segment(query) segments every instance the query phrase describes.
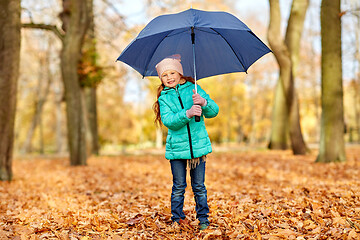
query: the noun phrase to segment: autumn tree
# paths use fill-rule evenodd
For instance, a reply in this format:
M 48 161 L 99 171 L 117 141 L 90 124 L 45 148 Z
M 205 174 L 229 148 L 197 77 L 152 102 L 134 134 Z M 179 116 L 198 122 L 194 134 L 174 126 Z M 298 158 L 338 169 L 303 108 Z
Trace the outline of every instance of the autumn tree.
M 81 90 L 78 73 L 78 64 L 80 60 L 83 41 L 88 27 L 88 9 L 86 0 L 63 0 L 63 11 L 60 16 L 63 23 L 62 27 L 65 33 L 63 41 L 63 47 L 61 53 L 61 70 L 64 84 L 67 114 L 67 119 L 68 141 L 70 153 L 70 159 L 71 165 L 85 165 L 87 160 L 86 143 L 86 136 L 85 113 L 86 109 L 85 104 L 81 95 Z
M 86 33 L 85 38 L 84 45 L 82 49 L 81 57 L 78 71 L 80 83 L 84 94 L 86 106 L 86 116 L 87 134 L 89 141 L 90 152 L 97 155 L 99 152 L 99 148 L 100 148 L 98 139 L 99 137 L 98 131 L 97 110 L 97 86 L 102 79 L 103 72 L 101 68 L 97 63 L 98 55 L 96 49 L 95 26 L 94 21 L 93 4 L 93 0 L 87 0 L 88 12 L 88 22 L 89 26 Z
M 43 109 L 50 91 L 50 87 L 52 79 L 52 75 L 50 69 L 50 61 L 51 39 L 47 39 L 47 49 L 42 53 L 38 53 L 39 57 L 38 80 L 37 86 L 35 91 L 35 95 L 36 99 L 34 103 L 34 112 L 29 129 L 28 130 L 26 139 L 22 147 L 21 152 L 24 153 L 29 153 L 32 149 L 32 140 L 34 136 L 36 128 L 39 126 L 40 130 L 40 153 L 44 153 L 44 141 L 42 131 L 43 128 L 42 123 L 42 117 Z
M 307 9 L 309 4 L 309 0 L 293 0 L 289 19 L 286 32 L 285 39 L 281 38 L 281 20 L 279 0 L 269 0 L 270 8 L 270 20 L 268 34 L 269 43 L 277 61 L 280 69 L 279 73 L 279 77 L 276 88 L 272 120 L 272 128 L 269 146 L 270 149 L 286 149 L 287 145 L 288 137 L 290 137 L 292 150 L 294 154 L 305 154 L 307 150 L 306 144 L 303 139 L 301 128 L 297 93 L 295 89 L 295 81 L 299 59 L 300 41 Z
M 342 76 L 342 64 L 341 41 L 341 29 L 340 0 L 322 0 L 321 5 L 321 41 L 322 47 L 321 70 L 321 103 L 322 107 L 320 145 L 319 154 L 316 161 L 319 162 L 339 162 L 346 161 L 345 151 L 344 136 L 343 89 Z
M 61 70 L 65 93 L 66 108 L 67 122 L 68 142 L 70 154 L 70 161 L 71 165 L 85 165 L 87 158 L 86 131 L 85 110 L 86 112 L 85 102 L 81 90 L 78 73 L 78 66 L 81 56 L 81 52 L 85 35 L 88 28 L 88 4 L 87 0 L 62 0 L 63 10 L 60 16 L 62 23 L 62 31 L 53 25 L 28 23 L 30 24 L 23 24 L 23 27 L 44 29 L 52 31 L 62 40 L 62 48 L 60 56 L 61 62 Z
M 20 20 L 20 0 L 2 0 L 0 3 L 0 11 L 1 15 L 0 22 L 0 32 L 1 30 L 0 40 L 0 120 L 0 180 L 10 181 L 12 178 L 12 159 L 13 151 L 14 129 L 17 89 L 17 82 L 19 73 L 20 51 L 20 41 L 21 43 L 20 32 L 21 27 Z

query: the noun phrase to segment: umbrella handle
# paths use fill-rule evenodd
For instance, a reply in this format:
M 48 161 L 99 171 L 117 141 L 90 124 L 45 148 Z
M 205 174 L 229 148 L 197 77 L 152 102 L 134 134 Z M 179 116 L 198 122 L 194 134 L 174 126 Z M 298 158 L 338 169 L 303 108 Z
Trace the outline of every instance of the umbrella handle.
M 200 116 L 195 116 L 195 122 L 200 122 Z M 200 105 L 199 104 L 199 106 L 200 106 Z

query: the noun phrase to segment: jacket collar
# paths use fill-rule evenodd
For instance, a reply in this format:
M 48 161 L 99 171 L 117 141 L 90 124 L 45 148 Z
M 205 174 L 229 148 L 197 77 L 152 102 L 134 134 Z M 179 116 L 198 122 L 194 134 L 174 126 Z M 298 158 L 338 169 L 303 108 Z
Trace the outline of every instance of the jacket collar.
M 166 94 L 169 92 L 172 92 L 172 90 L 180 90 L 184 88 L 185 88 L 191 84 L 191 82 L 186 81 L 185 83 L 179 84 L 178 84 L 173 88 L 166 87 L 162 90 L 161 95 Z

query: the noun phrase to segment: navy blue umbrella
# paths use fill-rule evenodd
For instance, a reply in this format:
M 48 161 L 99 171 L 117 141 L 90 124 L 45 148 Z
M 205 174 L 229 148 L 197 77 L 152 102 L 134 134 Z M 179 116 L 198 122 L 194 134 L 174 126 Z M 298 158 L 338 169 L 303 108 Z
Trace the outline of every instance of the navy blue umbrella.
M 180 54 L 185 76 L 190 76 L 199 79 L 211 76 L 234 72 L 246 72 L 249 67 L 258 59 L 271 51 L 246 25 L 233 15 L 225 12 L 211 12 L 192 9 L 178 13 L 158 16 L 152 20 L 126 48 L 117 59 L 127 64 L 140 73 L 143 77 L 150 76 L 157 76 L 155 65 L 160 62 L 163 58 L 176 54 Z
M 157 76 L 155 65 L 160 62 L 163 58 L 176 54 L 180 54 L 185 76 L 192 76 L 195 80 L 211 76 L 235 72 L 247 72 L 248 68 L 258 59 L 271 51 L 244 23 L 234 16 L 225 12 L 213 12 L 190 9 L 176 14 L 162 15 L 153 19 L 126 48 L 117 59 L 127 64 L 140 73 L 143 77 L 150 76 Z

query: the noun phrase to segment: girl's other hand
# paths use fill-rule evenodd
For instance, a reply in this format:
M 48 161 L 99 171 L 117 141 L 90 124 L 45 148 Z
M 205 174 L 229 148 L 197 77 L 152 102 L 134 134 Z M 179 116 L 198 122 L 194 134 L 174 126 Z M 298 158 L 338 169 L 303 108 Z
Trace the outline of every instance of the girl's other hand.
M 193 105 L 190 109 L 186 111 L 186 114 L 188 118 L 192 118 L 194 116 L 201 116 L 202 112 L 201 106 L 199 105 Z
M 194 94 L 192 96 L 194 105 L 196 105 L 205 106 L 207 102 L 206 101 L 205 99 L 201 97 L 197 92 L 196 94 L 194 89 L 193 88 L 193 92 Z

